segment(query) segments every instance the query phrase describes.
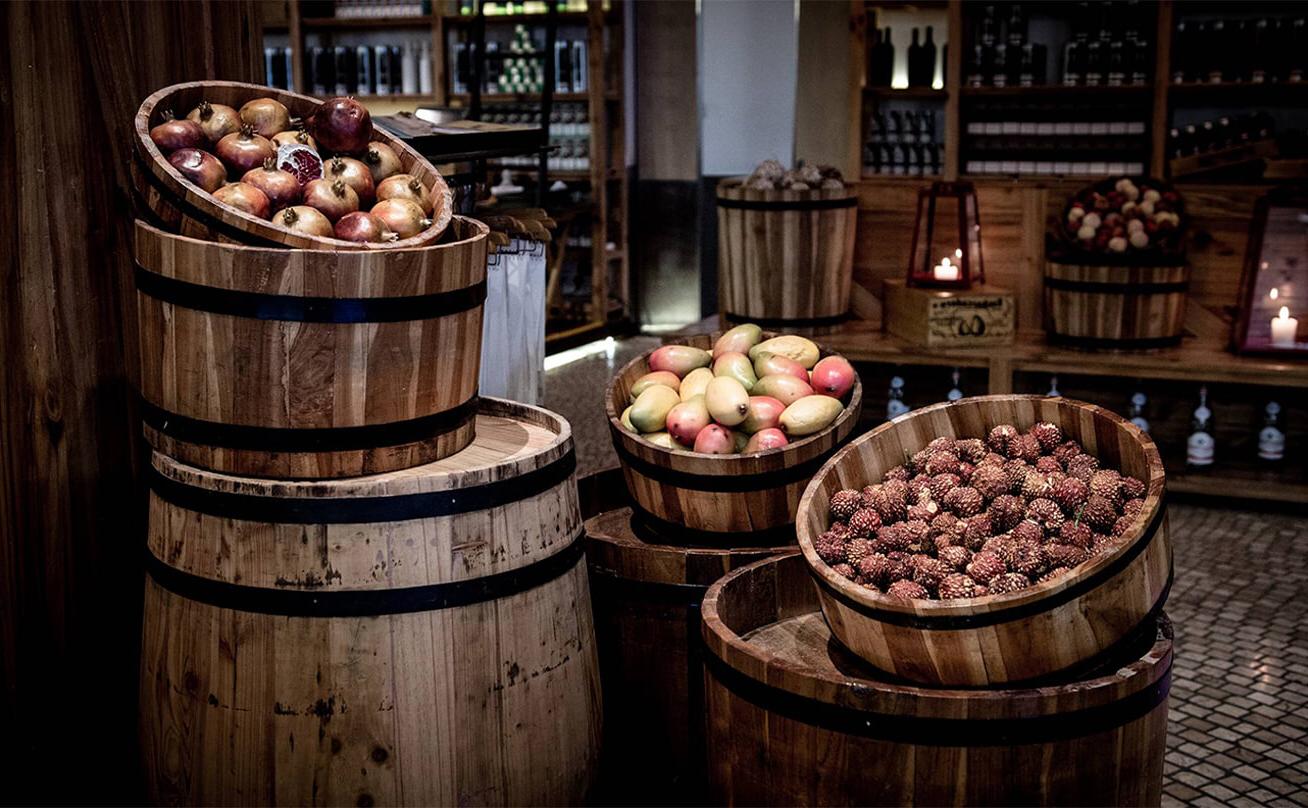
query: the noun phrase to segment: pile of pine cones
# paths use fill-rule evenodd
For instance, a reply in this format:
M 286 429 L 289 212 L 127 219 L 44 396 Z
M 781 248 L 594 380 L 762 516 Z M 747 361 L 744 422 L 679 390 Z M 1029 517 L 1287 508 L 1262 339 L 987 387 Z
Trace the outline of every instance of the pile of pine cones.
M 757 190 L 786 190 L 805 191 L 819 189 L 840 189 L 845 187 L 841 172 L 833 166 L 808 164 L 800 161 L 793 170 L 788 170 L 777 160 L 764 160 L 744 182 L 746 188 Z

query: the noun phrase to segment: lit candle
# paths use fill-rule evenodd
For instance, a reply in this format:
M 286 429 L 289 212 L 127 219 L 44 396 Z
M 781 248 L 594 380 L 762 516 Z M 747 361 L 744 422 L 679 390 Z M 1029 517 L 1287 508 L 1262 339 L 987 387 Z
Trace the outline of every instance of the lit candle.
M 933 278 L 938 281 L 957 281 L 960 276 L 960 269 L 957 265 L 953 265 L 949 257 L 943 257 L 941 263 L 933 268 Z
M 1298 320 L 1289 316 L 1288 307 L 1282 306 L 1277 317 L 1271 320 L 1272 344 L 1278 347 L 1291 347 L 1295 346 L 1298 324 Z

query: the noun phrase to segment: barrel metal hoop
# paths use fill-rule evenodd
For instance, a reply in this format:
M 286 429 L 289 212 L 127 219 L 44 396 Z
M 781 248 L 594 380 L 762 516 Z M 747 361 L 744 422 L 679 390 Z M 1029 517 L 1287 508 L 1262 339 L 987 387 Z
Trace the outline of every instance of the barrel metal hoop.
M 1067 741 L 1122 727 L 1147 715 L 1166 701 L 1171 687 L 1171 663 L 1159 679 L 1148 687 L 1112 703 L 1065 713 L 1021 718 L 985 719 L 931 718 L 864 711 L 819 701 L 765 684 L 734 669 L 709 650 L 705 650 L 705 665 L 710 675 L 733 694 L 770 713 L 836 733 L 896 743 L 936 747 L 984 747 L 1029 745 Z
M 1046 340 L 1052 344 L 1075 348 L 1094 350 L 1143 350 L 1178 346 L 1182 341 L 1182 335 L 1159 337 L 1114 338 L 1091 337 L 1064 335 L 1048 331 Z
M 729 321 L 737 323 L 751 323 L 767 329 L 784 328 L 813 328 L 835 326 L 848 321 L 852 316 L 847 312 L 837 315 L 813 317 L 760 317 L 740 314 L 724 310 L 723 315 Z
M 1188 291 L 1190 285 L 1188 281 L 1166 282 L 1107 282 L 1075 280 L 1044 276 L 1044 284 L 1046 288 L 1063 291 L 1135 296 L 1152 294 L 1183 293 Z
M 755 200 L 733 199 L 717 197 L 717 207 L 732 209 L 774 211 L 806 211 L 839 209 L 856 207 L 858 203 L 858 197 L 827 199 L 787 200 Z
M 770 528 L 751 530 L 710 531 L 668 521 L 646 510 L 633 500 L 630 525 L 634 534 L 644 542 L 726 550 L 738 548 L 774 548 L 784 550 L 795 546 L 796 536 L 794 523 L 788 523 Z
M 266 427 L 224 423 L 199 419 L 171 412 L 141 397 L 140 402 L 142 419 L 149 427 L 166 436 L 183 442 L 241 450 L 276 452 L 324 452 L 363 451 L 427 441 L 462 427 L 475 419 L 479 406 L 479 398 L 475 395 L 448 409 L 416 418 L 383 423 L 343 427 L 304 428 L 288 427 Z
M 217 517 L 280 524 L 369 524 L 441 517 L 486 510 L 531 498 L 562 484 L 570 478 L 576 467 L 575 452 L 571 448 L 561 457 L 541 467 L 517 476 L 458 489 L 386 496 L 335 498 L 301 498 L 273 497 L 213 490 L 191 485 L 166 477 L 151 465 L 147 467 L 147 482 L 155 496 L 180 508 Z
M 576 566 L 584 551 L 584 531 L 578 530 L 565 547 L 548 557 L 515 569 L 471 579 L 419 586 L 368 590 L 295 590 L 255 587 L 198 576 L 171 566 L 146 550 L 146 570 L 153 580 L 165 589 L 181 597 L 219 608 L 269 615 L 324 618 L 363 617 L 413 613 L 465 606 L 515 595 L 554 580 Z
M 1155 539 L 1166 513 L 1166 499 L 1161 497 L 1157 509 L 1143 536 L 1117 558 L 1096 572 L 1047 597 L 1017 606 L 969 615 L 943 616 L 924 616 L 877 608 L 858 602 L 835 587 L 810 566 L 810 573 L 817 585 L 827 594 L 855 612 L 878 622 L 920 630 L 950 631 L 965 630 L 997 625 L 1035 616 L 1059 607 L 1104 584 L 1129 566 Z M 1171 578 L 1169 582 L 1152 608 L 1159 608 L 1166 597 Z
M 808 460 L 793 466 L 763 473 L 710 475 L 679 471 L 656 465 L 634 455 L 615 439 L 614 447 L 622 465 L 649 479 L 676 487 L 698 491 L 720 493 L 746 493 L 778 488 L 789 484 L 808 481 L 854 434 L 852 428 L 848 436 L 837 441 L 831 448 Z
M 609 568 L 600 566 L 592 562 L 589 567 L 592 582 L 596 589 L 606 589 L 625 599 L 631 598 L 670 604 L 680 606 L 699 606 L 710 586 L 706 585 L 661 581 L 653 581 L 636 579 L 621 575 Z
M 467 287 L 423 295 L 395 297 L 345 298 L 286 295 L 237 290 L 192 283 L 158 274 L 138 265 L 135 269 L 136 288 L 140 292 L 163 302 L 199 311 L 258 320 L 339 324 L 402 322 L 431 319 L 461 313 L 482 305 L 488 292 L 485 279 Z

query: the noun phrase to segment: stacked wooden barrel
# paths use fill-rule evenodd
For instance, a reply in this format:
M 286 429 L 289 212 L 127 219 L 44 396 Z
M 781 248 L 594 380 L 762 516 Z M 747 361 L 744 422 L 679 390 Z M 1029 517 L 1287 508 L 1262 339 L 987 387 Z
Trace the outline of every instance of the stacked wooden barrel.
M 188 236 L 138 221 L 135 246 L 144 433 L 155 450 L 148 472 L 150 495 L 141 687 L 141 744 L 150 800 L 170 804 L 577 804 L 588 796 L 599 753 L 600 690 L 570 427 L 561 417 L 533 407 L 477 396 L 487 227 L 455 216 L 443 235 L 432 243 L 374 250 L 298 249 L 239 241 L 240 230 L 225 229 L 222 240 Z

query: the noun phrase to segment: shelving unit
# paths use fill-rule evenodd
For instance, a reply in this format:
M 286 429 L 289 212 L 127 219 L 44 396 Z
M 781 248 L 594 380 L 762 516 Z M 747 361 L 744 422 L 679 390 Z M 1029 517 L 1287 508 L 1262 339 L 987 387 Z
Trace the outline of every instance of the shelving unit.
M 611 321 L 626 318 L 630 291 L 628 250 L 628 184 L 624 149 L 623 55 L 625 8 L 620 0 L 605 8 L 596 0 L 584 11 L 556 11 L 558 26 L 583 26 L 587 47 L 586 92 L 553 93 L 553 102 L 586 104 L 590 127 L 589 170 L 549 170 L 548 183 L 557 180 L 583 187 L 584 205 L 566 204 L 568 216 L 558 217 L 587 232 L 592 249 L 578 257 L 589 292 L 585 299 L 564 307 L 554 302 L 547 339 L 551 342 L 574 339 L 605 329 Z M 461 14 L 453 0 L 434 0 L 431 15 L 344 18 L 302 15 L 301 0 L 266 0 L 263 4 L 264 32 L 279 34 L 289 41 L 294 72 L 294 90 L 304 93 L 313 89 L 306 86 L 306 36 L 332 42 L 355 35 L 374 39 L 390 30 L 409 38 L 426 33 L 431 39 L 431 94 L 360 95 L 375 116 L 393 114 L 425 105 L 467 108 L 470 95 L 453 92 L 448 43 L 479 22 L 476 14 Z M 488 31 L 508 25 L 543 25 L 546 14 L 487 14 L 483 19 Z M 541 96 L 534 93 L 482 93 L 482 107 L 504 104 L 536 104 Z M 490 184 L 494 183 L 502 166 L 490 162 Z M 551 249 L 569 250 L 563 237 Z M 513 172 L 525 174 L 531 169 L 509 165 Z M 563 266 L 563 260 L 550 260 L 550 266 Z M 320 14 L 321 2 L 308 7 Z

